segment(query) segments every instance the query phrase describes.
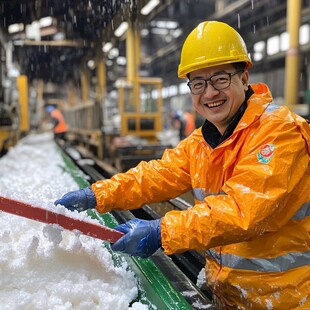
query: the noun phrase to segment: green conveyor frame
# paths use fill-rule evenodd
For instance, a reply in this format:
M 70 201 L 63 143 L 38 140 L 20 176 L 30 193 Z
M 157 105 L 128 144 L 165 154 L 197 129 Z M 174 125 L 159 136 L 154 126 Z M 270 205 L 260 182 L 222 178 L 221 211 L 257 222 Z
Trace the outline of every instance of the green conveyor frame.
M 148 309 L 169 309 L 173 310 L 178 309 L 178 310 L 193 309 L 186 300 L 175 288 L 152 261 L 151 259 L 144 259 L 126 256 L 124 256 L 128 263 L 129 267 L 136 275 L 138 282 L 138 289 L 139 291 L 137 300 L 133 300 L 133 302 L 138 301 L 149 306 Z M 86 180 L 84 175 L 67 155 L 61 152 L 65 165 L 64 169 L 72 176 L 81 189 L 90 185 Z M 90 216 L 97 219 L 105 225 L 111 228 L 115 227 L 118 223 L 112 214 L 108 213 L 99 215 L 96 211 L 90 210 L 89 213 Z M 111 253 L 115 264 L 117 265 L 121 263 L 122 256 L 111 251 L 108 242 L 103 242 L 104 244 Z

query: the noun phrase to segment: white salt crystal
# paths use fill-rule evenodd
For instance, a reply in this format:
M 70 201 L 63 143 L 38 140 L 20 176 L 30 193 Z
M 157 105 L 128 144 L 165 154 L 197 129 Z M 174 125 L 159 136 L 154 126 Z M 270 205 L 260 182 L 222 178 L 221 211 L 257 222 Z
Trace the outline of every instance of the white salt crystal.
M 114 267 L 112 256 L 99 240 L 82 235 L 78 233 L 64 230 L 56 225 L 48 225 L 16 216 L 0 212 L 0 298 L 1 310 L 48 309 L 66 310 L 105 309 L 125 309 L 146 310 L 147 306 L 137 301 L 129 308 L 129 303 L 137 297 L 138 290 L 135 275 L 126 269 L 128 264 L 124 261 L 121 267 Z M 72 217 L 89 220 L 84 212 L 80 214 L 76 212 L 72 213 L 61 206 L 55 207 L 52 203 L 66 192 L 78 189 L 77 185 L 65 170 L 65 166 L 51 134 L 46 134 L 30 135 L 19 142 L 7 155 L 0 159 L 0 195 L 54 210 Z

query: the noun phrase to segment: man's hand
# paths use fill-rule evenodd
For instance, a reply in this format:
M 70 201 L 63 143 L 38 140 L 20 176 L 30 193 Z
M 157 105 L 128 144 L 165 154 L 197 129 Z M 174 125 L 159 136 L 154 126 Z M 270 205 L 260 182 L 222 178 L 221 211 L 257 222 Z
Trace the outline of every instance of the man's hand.
M 55 205 L 59 205 L 58 204 L 62 205 L 71 211 L 75 211 L 76 210 L 79 212 L 94 208 L 96 207 L 96 200 L 94 192 L 89 188 L 84 188 L 86 189 L 82 189 L 75 191 L 74 191 L 67 193 L 62 197 L 54 202 Z
M 150 256 L 158 250 L 161 246 L 161 231 L 160 227 L 161 219 L 148 221 L 135 218 L 135 219 L 129 221 L 114 228 L 117 230 L 125 233 L 125 236 L 121 237 L 118 241 L 111 245 L 112 251 L 118 251 L 129 254 L 129 255 L 138 256 L 142 258 L 146 258 Z

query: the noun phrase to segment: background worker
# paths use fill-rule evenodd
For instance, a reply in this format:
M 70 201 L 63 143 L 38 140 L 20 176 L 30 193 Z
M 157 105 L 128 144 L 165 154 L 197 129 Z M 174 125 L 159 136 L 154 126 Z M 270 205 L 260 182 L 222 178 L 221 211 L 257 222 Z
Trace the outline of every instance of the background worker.
M 188 210 L 167 212 L 161 219 L 149 221 L 134 219 L 116 227 L 126 234 L 111 246 L 113 250 L 148 258 L 161 246 L 167 255 L 192 249 L 206 251 L 206 280 L 214 295 L 214 301 L 219 309 L 310 309 L 310 127 L 306 121 L 283 106 L 276 105 L 266 84 L 248 84 L 248 69 L 252 66 L 244 41 L 238 33 L 227 24 L 213 21 L 200 23 L 190 34 L 183 45 L 178 73 L 180 78 L 188 78 L 194 108 L 205 118 L 205 123 L 174 148 L 166 150 L 161 160 L 142 162 L 136 167 L 125 173 L 117 174 L 110 179 L 96 182 L 91 187 L 68 193 L 54 203 L 81 210 L 95 208 L 102 213 L 115 209 L 126 210 L 138 208 L 144 204 L 167 200 L 193 189 L 196 204 Z
M 195 127 L 195 119 L 193 113 L 190 111 L 185 111 L 183 115 L 184 123 L 184 138 L 187 137 L 194 131 Z
M 179 127 L 180 140 L 182 140 L 189 136 L 195 129 L 195 120 L 194 116 L 192 112 L 187 110 L 183 113 L 181 113 L 180 118 L 180 129 Z
M 186 112 L 179 111 L 175 112 L 174 116 L 174 120 L 177 122 L 177 126 L 179 131 L 179 139 L 182 140 L 187 137 L 194 131 L 195 127 L 195 118 L 192 112 L 193 111 L 184 111 Z
M 61 139 L 64 140 L 65 140 L 66 133 L 68 128 L 67 129 L 67 125 L 63 115 L 61 111 L 53 105 L 47 105 L 45 108 L 46 112 L 50 115 L 52 121 L 53 127 L 54 138 L 57 140 Z

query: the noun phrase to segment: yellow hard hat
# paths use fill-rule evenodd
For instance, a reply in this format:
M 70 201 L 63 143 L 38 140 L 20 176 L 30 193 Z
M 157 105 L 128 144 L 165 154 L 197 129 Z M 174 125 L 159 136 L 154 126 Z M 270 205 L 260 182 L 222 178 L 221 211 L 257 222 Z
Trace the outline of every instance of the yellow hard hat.
M 246 46 L 244 41 L 238 32 L 230 26 L 225 23 L 216 21 L 207 21 L 199 24 L 188 36 L 183 45 L 181 56 L 181 60 L 178 69 L 178 76 L 181 78 L 186 78 L 186 75 L 191 72 L 200 69 L 220 65 L 239 62 L 245 62 L 247 68 L 252 67 L 252 62 L 248 54 Z

